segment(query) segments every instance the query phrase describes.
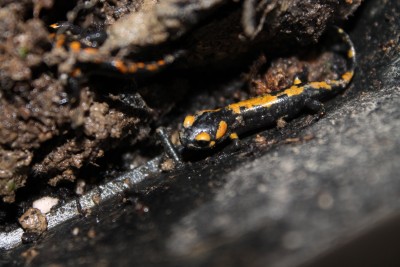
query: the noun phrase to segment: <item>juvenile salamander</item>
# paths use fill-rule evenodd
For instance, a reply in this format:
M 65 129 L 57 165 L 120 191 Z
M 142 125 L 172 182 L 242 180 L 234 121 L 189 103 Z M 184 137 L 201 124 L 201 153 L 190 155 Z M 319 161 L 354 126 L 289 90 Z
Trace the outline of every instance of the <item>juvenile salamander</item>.
M 180 135 L 181 144 L 185 147 L 193 149 L 207 149 L 212 148 L 227 139 L 237 141 L 240 134 L 262 127 L 275 124 L 278 119 L 285 117 L 289 118 L 293 117 L 306 107 L 314 111 L 319 111 L 323 110 L 323 105 L 320 100 L 335 94 L 345 89 L 350 82 L 353 76 L 356 63 L 354 46 L 348 35 L 341 28 L 335 28 L 337 32 L 346 46 L 347 52 L 346 58 L 347 70 L 341 74 L 339 79 L 311 82 L 304 84 L 298 79 L 295 79 L 292 86 L 276 93 L 268 94 L 231 104 L 225 107 L 213 110 L 206 110 L 200 111 L 193 115 L 189 115 L 185 117 Z
M 76 56 L 76 62 L 69 74 L 70 77 L 76 78 L 83 75 L 82 70 L 83 68 L 86 72 L 90 72 L 106 74 L 120 74 L 130 76 L 138 74 L 145 74 L 158 71 L 169 65 L 182 55 L 184 51 L 180 50 L 166 55 L 159 59 L 147 62 L 141 61 L 135 61 L 113 57 L 101 50 L 100 46 L 107 38 L 106 32 L 102 30 L 86 31 L 78 26 L 72 24 L 68 22 L 61 22 L 50 25 L 50 28 L 57 30 L 57 33 L 52 33 L 49 38 L 53 40 L 54 47 L 59 48 L 63 47 Z
M 186 52 L 183 50 L 176 50 L 171 53 L 165 54 L 159 59 L 148 61 L 138 61 L 118 56 L 112 56 L 110 51 L 102 51 L 102 45 L 107 39 L 107 34 L 105 30 L 99 28 L 95 29 L 83 29 L 68 22 L 58 22 L 49 26 L 55 31 L 48 36 L 52 41 L 56 56 L 60 54 L 59 50 L 64 51 L 61 54 L 66 55 L 66 59 L 59 67 L 60 78 L 67 86 L 68 98 L 63 100 L 62 104 L 69 102 L 70 104 L 75 105 L 79 102 L 82 84 L 90 75 L 124 77 L 130 79 L 151 75 L 164 69 L 173 63 Z M 128 107 L 132 107 L 132 102 L 121 94 L 117 93 L 121 96 L 119 100 Z M 132 94 L 128 92 L 125 96 Z

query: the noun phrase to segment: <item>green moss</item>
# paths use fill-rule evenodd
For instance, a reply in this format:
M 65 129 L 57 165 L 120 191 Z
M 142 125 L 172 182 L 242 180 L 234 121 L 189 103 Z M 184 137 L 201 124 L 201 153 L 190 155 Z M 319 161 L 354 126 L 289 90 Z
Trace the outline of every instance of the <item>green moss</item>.
M 9 180 L 7 183 L 5 188 L 7 192 L 12 192 L 16 190 L 16 184 L 14 180 Z
M 25 59 L 27 56 L 29 52 L 28 48 L 24 47 L 19 47 L 18 49 L 18 53 L 21 58 Z

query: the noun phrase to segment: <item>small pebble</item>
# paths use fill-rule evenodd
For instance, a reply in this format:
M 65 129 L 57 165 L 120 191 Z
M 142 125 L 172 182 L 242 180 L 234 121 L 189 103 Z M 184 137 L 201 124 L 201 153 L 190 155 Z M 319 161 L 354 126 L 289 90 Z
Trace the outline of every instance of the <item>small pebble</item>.
M 30 208 L 19 218 L 19 222 L 24 230 L 28 232 L 32 232 L 35 233 L 40 234 L 47 230 L 47 221 L 46 216 L 38 209 L 34 208 Z
M 59 200 L 58 198 L 48 197 L 50 196 L 45 196 L 33 202 L 32 207 L 40 210 L 41 212 L 41 213 L 45 214 L 49 212 L 50 212 L 51 208 L 58 204 Z

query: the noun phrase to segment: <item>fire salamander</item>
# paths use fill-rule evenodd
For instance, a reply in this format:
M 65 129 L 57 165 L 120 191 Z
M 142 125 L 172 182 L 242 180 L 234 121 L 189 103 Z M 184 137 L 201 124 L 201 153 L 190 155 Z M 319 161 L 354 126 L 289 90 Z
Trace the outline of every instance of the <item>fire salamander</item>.
M 209 149 L 228 139 L 237 142 L 240 134 L 262 127 L 276 124 L 277 120 L 281 118 L 292 118 L 302 110 L 306 108 L 323 113 L 323 105 L 320 100 L 337 93 L 345 89 L 352 79 L 356 63 L 354 46 L 348 35 L 341 28 L 335 28 L 341 39 L 345 43 L 347 51 L 346 59 L 347 70 L 341 74 L 339 79 L 335 80 L 331 80 L 303 83 L 300 79 L 296 78 L 292 86 L 279 92 L 263 95 L 236 103 L 231 104 L 223 108 L 199 111 L 194 115 L 189 115 L 185 117 L 180 135 L 180 140 L 182 145 L 187 148 L 194 149 Z
M 153 73 L 161 70 L 172 63 L 185 52 L 182 50 L 178 50 L 172 53 L 166 55 L 159 59 L 147 62 L 139 61 L 133 61 L 110 56 L 108 52 L 101 49 L 101 44 L 106 40 L 107 36 L 106 32 L 101 30 L 90 31 L 86 31 L 68 22 L 59 22 L 49 26 L 58 32 L 50 34 L 50 39 L 53 40 L 53 47 L 58 48 L 63 48 L 70 52 L 75 57 L 75 63 L 67 71 L 68 83 L 74 93 L 79 92 L 79 83 L 85 75 L 95 74 L 116 75 L 122 75 L 130 77 L 137 75 L 143 75 Z

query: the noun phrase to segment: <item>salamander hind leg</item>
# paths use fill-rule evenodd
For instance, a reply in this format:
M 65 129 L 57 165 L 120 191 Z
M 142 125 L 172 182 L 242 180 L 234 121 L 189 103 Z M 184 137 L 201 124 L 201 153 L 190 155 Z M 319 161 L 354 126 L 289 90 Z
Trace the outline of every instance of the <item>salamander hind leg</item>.
M 305 106 L 310 110 L 315 113 L 315 115 L 313 121 L 319 120 L 325 113 L 325 108 L 323 103 L 316 99 L 315 99 L 310 98 L 305 101 Z

